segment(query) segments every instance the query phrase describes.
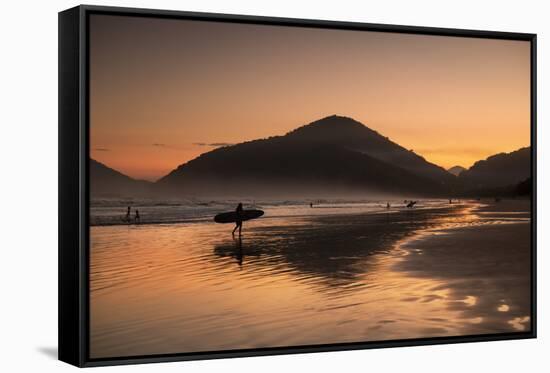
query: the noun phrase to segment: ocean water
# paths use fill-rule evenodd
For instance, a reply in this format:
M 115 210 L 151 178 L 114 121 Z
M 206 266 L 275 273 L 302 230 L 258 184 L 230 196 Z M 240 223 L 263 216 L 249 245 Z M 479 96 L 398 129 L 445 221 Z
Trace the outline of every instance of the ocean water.
M 479 212 L 480 203 L 471 202 L 449 205 L 447 200 L 420 201 L 417 209 L 406 209 L 401 201 L 391 201 L 392 209 L 386 210 L 386 201 L 317 201 L 312 209 L 308 203 L 292 201 L 260 201 L 245 203 L 245 208 L 265 209 L 265 217 L 244 223 L 243 237 L 231 237 L 232 224 L 216 224 L 211 220 L 216 213 L 233 209 L 237 201 L 166 201 L 160 204 L 149 201 L 95 201 L 92 207 L 90 262 L 90 351 L 92 357 L 126 356 L 366 341 L 372 341 L 516 331 L 524 327 L 526 311 L 513 304 L 505 305 L 515 312 L 501 323 L 486 323 L 487 315 L 476 314 L 475 303 L 481 304 L 477 289 L 455 292 L 451 283 L 443 278 L 411 275 L 397 267 L 411 256 L 405 244 L 427 232 L 457 227 L 502 226 L 528 222 L 525 213 L 521 211 L 494 215 Z M 143 224 L 119 224 L 129 203 L 139 209 Z
M 387 203 L 391 205 L 390 213 L 406 210 L 404 200 L 271 200 L 259 201 L 182 199 L 164 200 L 140 199 L 95 199 L 91 201 L 90 222 L 91 226 L 102 225 L 122 225 L 127 224 L 126 217 L 127 206 L 131 206 L 131 218 L 134 218 L 136 208 L 139 212 L 141 224 L 157 224 L 195 222 L 204 222 L 212 220 L 215 215 L 221 212 L 234 211 L 239 202 L 243 203 L 245 209 L 261 209 L 267 212 L 264 218 L 277 217 L 319 216 L 326 215 L 388 212 Z M 421 201 L 415 206 L 415 210 L 449 206 L 449 200 L 427 199 Z M 309 206 L 313 202 L 313 209 Z

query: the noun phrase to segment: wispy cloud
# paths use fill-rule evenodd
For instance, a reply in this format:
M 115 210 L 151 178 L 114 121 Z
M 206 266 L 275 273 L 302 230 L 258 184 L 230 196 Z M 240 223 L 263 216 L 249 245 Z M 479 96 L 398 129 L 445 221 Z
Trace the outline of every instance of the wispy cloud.
M 196 142 L 198 143 L 192 143 L 195 145 L 202 146 L 217 147 L 228 146 L 235 145 L 232 143 L 221 142 L 213 143 L 208 143 Z
M 110 149 L 106 148 L 95 148 L 92 150 L 97 151 L 105 152 L 110 151 Z
M 153 143 L 152 145 L 156 147 L 165 147 L 168 145 L 161 143 Z

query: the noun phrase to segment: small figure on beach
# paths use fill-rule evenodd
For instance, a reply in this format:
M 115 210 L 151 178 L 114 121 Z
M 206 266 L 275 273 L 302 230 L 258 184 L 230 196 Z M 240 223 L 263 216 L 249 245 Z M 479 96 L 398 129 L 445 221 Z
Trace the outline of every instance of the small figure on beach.
M 314 203 L 310 202 L 310 208 L 313 208 L 313 204 Z
M 449 204 L 452 204 L 452 199 L 449 199 Z
M 413 200 L 409 201 L 407 205 L 405 206 L 408 208 L 413 208 L 417 202 L 418 201 L 411 201 Z
M 389 209 L 391 208 L 389 207 L 391 207 L 389 202 L 387 202 L 386 208 Z
M 239 229 L 239 236 L 241 236 L 242 227 L 242 223 L 243 207 L 242 203 L 239 203 L 235 211 L 236 213 L 236 225 L 232 232 L 232 235 L 234 235 L 236 230 Z
M 140 223 L 140 215 L 138 210 L 136 208 L 135 212 L 135 216 L 134 221 L 137 225 L 138 224 Z
M 128 223 L 128 225 L 131 221 L 131 207 L 129 206 L 128 205 L 126 214 L 124 218 L 121 218 L 123 222 Z

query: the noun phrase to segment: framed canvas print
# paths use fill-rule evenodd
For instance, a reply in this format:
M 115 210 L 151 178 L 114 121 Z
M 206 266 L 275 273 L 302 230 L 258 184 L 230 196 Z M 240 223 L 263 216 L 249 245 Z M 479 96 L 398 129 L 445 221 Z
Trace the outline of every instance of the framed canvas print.
M 536 173 L 536 35 L 528 34 L 87 6 L 80 6 L 59 13 L 59 358 L 80 367 L 104 365 L 529 338 L 536 337 L 535 263 Z

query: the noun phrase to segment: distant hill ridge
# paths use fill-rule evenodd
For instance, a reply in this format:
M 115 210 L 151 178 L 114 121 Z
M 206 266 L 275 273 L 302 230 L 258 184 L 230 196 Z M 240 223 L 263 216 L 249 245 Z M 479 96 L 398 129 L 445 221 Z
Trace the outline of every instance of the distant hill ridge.
M 455 177 L 442 168 L 428 162 L 423 158 L 393 142 L 351 118 L 333 115 L 298 128 L 284 135 L 261 139 L 215 149 L 181 165 L 156 183 L 168 192 L 195 193 L 205 192 L 218 193 L 277 193 L 305 193 L 309 191 L 328 192 L 332 191 L 405 193 L 424 194 L 444 193 L 446 185 L 454 181 Z
M 90 159 L 89 167 L 90 179 L 90 190 L 92 196 L 113 196 L 144 195 L 150 193 L 152 183 L 142 180 L 137 180 L 123 174 L 93 159 Z
M 427 177 L 439 182 L 449 182 L 453 179 L 445 169 L 427 161 L 421 156 L 401 146 L 363 124 L 349 117 L 332 115 L 300 127 L 290 132 L 285 136 L 290 141 L 302 141 L 310 143 L 328 143 L 343 146 L 352 150 L 360 152 L 415 173 L 421 176 Z
M 530 177 L 530 148 L 524 148 L 515 152 L 498 154 L 477 162 L 468 171 L 458 165 L 449 171 L 460 173 L 458 177 L 351 118 L 334 115 L 310 123 L 282 135 L 216 148 L 180 165 L 155 183 L 133 179 L 96 161 L 91 161 L 91 185 L 93 195 L 138 195 L 149 194 L 163 197 L 168 195 L 263 196 L 331 194 L 339 195 L 376 193 L 427 196 L 448 196 L 481 189 L 514 185 Z
M 459 178 L 460 182 L 475 188 L 491 188 L 510 185 L 519 183 L 525 180 L 531 176 L 531 147 L 525 147 L 509 153 L 501 153 L 491 156 L 484 160 L 477 161 L 474 165 L 460 174 Z

